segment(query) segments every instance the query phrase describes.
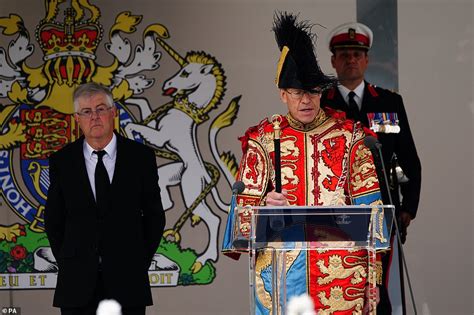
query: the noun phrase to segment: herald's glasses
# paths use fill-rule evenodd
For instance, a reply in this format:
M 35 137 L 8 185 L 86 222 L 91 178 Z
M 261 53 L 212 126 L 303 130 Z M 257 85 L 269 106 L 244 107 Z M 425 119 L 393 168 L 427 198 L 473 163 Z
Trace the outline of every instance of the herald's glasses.
M 316 88 L 311 90 L 293 89 L 286 89 L 285 91 L 289 94 L 292 99 L 297 100 L 301 100 L 306 93 L 309 96 L 307 97 L 314 98 L 322 95 L 322 89 L 318 88 Z

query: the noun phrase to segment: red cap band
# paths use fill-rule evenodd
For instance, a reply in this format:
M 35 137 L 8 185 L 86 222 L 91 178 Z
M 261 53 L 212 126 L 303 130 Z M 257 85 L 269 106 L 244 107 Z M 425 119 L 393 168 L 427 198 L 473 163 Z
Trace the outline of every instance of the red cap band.
M 349 33 L 342 33 L 344 34 L 339 34 L 335 36 L 331 39 L 330 46 L 332 47 L 342 43 L 347 44 L 360 45 L 358 46 L 369 48 L 370 46 L 370 41 L 368 37 L 362 34 L 355 34 L 351 37 Z

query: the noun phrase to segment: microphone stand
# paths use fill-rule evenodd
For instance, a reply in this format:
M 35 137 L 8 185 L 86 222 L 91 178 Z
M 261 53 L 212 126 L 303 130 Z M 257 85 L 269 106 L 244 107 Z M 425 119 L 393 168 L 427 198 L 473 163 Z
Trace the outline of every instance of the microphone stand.
M 389 186 L 382 153 L 381 149 L 382 145 L 376 138 L 369 136 L 371 137 L 367 137 L 364 143 L 378 158 L 381 164 L 381 170 L 384 183 L 386 191 L 390 204 L 393 205 L 392 198 L 390 192 L 390 186 Z M 415 315 L 417 315 L 417 311 L 412 287 L 404 253 L 401 241 L 400 233 L 396 217 L 393 221 L 396 229 L 396 234 L 399 246 L 400 251 L 400 255 L 402 259 L 404 268 L 407 276 L 407 280 L 410 292 L 410 295 Z

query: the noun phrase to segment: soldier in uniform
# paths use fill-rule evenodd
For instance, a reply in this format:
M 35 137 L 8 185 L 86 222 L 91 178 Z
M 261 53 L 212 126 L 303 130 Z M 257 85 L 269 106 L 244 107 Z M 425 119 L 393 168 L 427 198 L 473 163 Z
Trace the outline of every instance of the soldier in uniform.
M 406 229 L 410 223 L 416 216 L 421 186 L 421 165 L 411 132 L 402 97 L 398 94 L 382 88 L 375 86 L 364 80 L 364 75 L 369 63 L 368 51 L 372 45 L 373 39 L 372 31 L 366 26 L 360 23 L 346 23 L 335 28 L 329 35 L 329 48 L 333 54 L 331 58 L 331 62 L 338 75 L 339 85 L 323 93 L 321 100 L 321 106 L 341 110 L 347 112 L 348 118 L 358 119 L 365 126 L 373 129 L 377 134 L 378 138 L 382 145 L 382 152 L 387 174 L 391 174 L 391 168 L 395 157 L 405 176 L 392 176 L 392 199 L 399 211 L 402 231 L 406 234 Z M 398 185 L 394 185 L 398 178 L 407 181 L 399 184 L 402 197 L 401 203 L 398 192 Z M 357 107 L 350 106 L 351 91 L 354 93 L 353 99 Z
M 322 91 L 335 83 L 335 79 L 325 75 L 318 65 L 314 46 L 315 35 L 310 32 L 311 26 L 305 22 L 297 22 L 295 15 L 284 13 L 276 15 L 273 29 L 281 54 L 277 70 L 276 82 L 281 100 L 289 107 L 286 115 L 274 115 L 272 121 L 264 119 L 256 126 L 249 128 L 241 139 L 243 154 L 237 179 L 245 184 L 245 190 L 236 197 L 239 206 L 283 206 L 287 205 L 304 206 L 380 204 L 381 200 L 378 180 L 370 150 L 364 144 L 364 139 L 373 132 L 346 118 L 344 112 L 320 108 L 320 98 Z M 363 250 L 350 252 L 346 250 L 312 251 L 291 250 L 287 268 L 288 297 L 308 292 L 314 301 L 316 310 L 322 314 L 361 314 L 368 311 L 372 306 L 365 302 L 368 281 L 365 258 L 368 254 Z M 269 253 L 260 252 L 257 258 L 256 270 L 258 277 L 257 283 L 256 314 L 270 314 L 272 309 L 271 291 L 266 284 L 266 275 L 270 272 Z M 245 217 L 235 223 L 231 208 L 224 240 L 223 251 L 230 256 L 235 254 L 232 240 L 236 233 L 248 234 Z M 276 192 L 274 130 L 280 128 L 281 164 L 281 192 Z M 344 269 L 356 268 L 363 271 L 336 279 L 328 273 L 330 262 Z M 376 280 L 381 282 L 381 273 Z M 233 230 L 234 223 L 239 226 Z
M 382 152 L 386 173 L 389 177 L 390 194 L 396 208 L 402 243 L 406 241 L 407 228 L 412 220 L 416 217 L 421 187 L 421 165 L 410 128 L 402 97 L 398 94 L 376 86 L 364 80 L 364 75 L 369 63 L 369 57 L 368 52 L 373 42 L 373 33 L 365 24 L 350 22 L 338 26 L 328 34 L 329 49 L 332 53 L 331 62 L 337 73 L 339 85 L 324 92 L 321 99 L 321 107 L 341 110 L 347 112 L 348 117 L 359 121 L 365 126 L 375 131 L 382 146 Z M 389 203 L 387 193 L 382 189 L 385 204 Z M 388 314 L 390 309 L 389 305 L 382 314 Z M 391 262 L 387 261 L 384 265 L 385 270 Z M 402 197 L 400 201 L 400 192 Z

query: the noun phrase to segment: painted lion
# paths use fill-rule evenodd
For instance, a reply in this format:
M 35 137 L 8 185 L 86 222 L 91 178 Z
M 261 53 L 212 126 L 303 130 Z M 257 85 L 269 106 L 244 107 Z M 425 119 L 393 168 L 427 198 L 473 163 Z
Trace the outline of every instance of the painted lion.
M 367 277 L 366 271 L 364 267 L 360 265 L 355 266 L 350 268 L 346 268 L 343 266 L 341 256 L 337 255 L 333 255 L 329 257 L 329 262 L 328 267 L 326 267 L 323 260 L 318 260 L 317 264 L 319 268 L 322 273 L 329 276 L 323 277 L 318 277 L 317 281 L 320 285 L 329 283 L 335 279 L 344 279 L 353 276 L 351 280 L 351 284 L 357 284 L 362 282 L 363 278 Z
M 362 296 L 353 300 L 345 300 L 343 295 L 343 291 L 341 287 L 336 286 L 331 289 L 330 296 L 328 299 L 325 292 L 320 292 L 318 295 L 321 303 L 325 306 L 329 306 L 329 308 L 318 310 L 318 315 L 329 315 L 335 313 L 333 312 L 346 311 L 354 308 L 352 315 L 362 315 L 362 311 L 364 300 Z

